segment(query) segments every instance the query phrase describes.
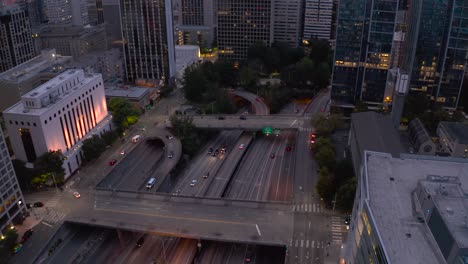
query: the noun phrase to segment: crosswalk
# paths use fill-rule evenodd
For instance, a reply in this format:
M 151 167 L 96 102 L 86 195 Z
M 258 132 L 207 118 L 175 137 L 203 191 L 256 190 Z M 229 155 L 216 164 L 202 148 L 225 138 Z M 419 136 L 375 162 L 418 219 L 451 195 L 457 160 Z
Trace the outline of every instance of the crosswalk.
M 289 247 L 302 248 L 309 248 L 313 249 L 314 248 L 324 248 L 327 246 L 327 242 L 323 241 L 318 241 L 306 239 L 294 239 L 296 240 L 290 239 L 289 243 Z
M 293 205 L 292 211 L 294 212 L 298 212 L 307 213 L 307 212 L 312 213 L 323 213 L 324 210 L 323 210 L 322 206 L 318 203 L 308 203 L 304 204 L 299 204 Z
M 50 210 L 48 215 L 45 216 L 43 220 L 46 224 L 53 225 L 57 224 L 62 222 L 66 215 L 64 213 L 55 211 L 54 210 Z
M 62 195 L 61 193 L 55 193 L 52 197 L 52 198 L 48 200 L 45 204 L 45 206 L 50 208 L 55 207 L 56 207 L 56 206 L 61 199 Z
M 332 216 L 331 219 L 331 226 L 330 224 L 332 237 L 332 242 L 337 244 L 341 244 L 342 242 L 343 222 L 345 220 L 340 217 L 336 216 Z

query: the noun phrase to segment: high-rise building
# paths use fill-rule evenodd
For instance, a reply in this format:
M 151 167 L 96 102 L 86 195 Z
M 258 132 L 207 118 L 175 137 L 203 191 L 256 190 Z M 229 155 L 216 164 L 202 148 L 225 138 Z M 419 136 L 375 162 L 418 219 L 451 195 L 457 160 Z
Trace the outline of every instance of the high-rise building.
M 204 0 L 181 0 L 182 22 L 183 25 L 203 25 L 204 23 L 204 19 L 203 4 Z
M 6 142 L 3 135 L 3 131 L 0 129 L 0 177 L 2 178 L 2 182 L 0 185 L 0 195 L 3 197 L 0 201 L 0 234 L 4 234 L 5 230 L 14 227 L 15 224 L 21 224 L 27 213 L 26 203 L 22 193 L 11 161 Z
M 88 4 L 87 4 L 89 23 L 92 25 L 99 25 L 104 23 L 103 3 L 103 0 L 88 0 Z
M 71 23 L 72 16 L 72 12 L 71 5 L 70 1 L 56 0 L 43 0 L 42 5 L 44 17 L 44 22 L 51 24 L 58 24 L 62 25 Z
M 111 117 L 107 111 L 103 82 L 101 74 L 85 74 L 83 70 L 68 70 L 22 96 L 20 101 L 3 112 L 5 122 L 14 153 L 17 159 L 32 163 L 39 156 L 49 151 L 61 150 L 65 157 L 63 166 L 66 178 L 75 171 L 82 163 L 82 141 L 93 135 L 99 135 L 111 129 Z
M 173 16 L 175 31 L 176 36 L 177 34 L 177 45 L 197 45 L 201 47 L 212 47 L 215 40 L 216 30 L 216 0 L 173 0 Z
M 173 32 L 171 1 L 167 0 L 144 0 L 126 1 L 122 0 L 120 3 L 120 8 L 122 27 L 124 42 L 124 56 L 127 81 L 144 81 L 152 83 L 159 81 L 167 81 L 174 76 L 175 72 L 174 31 Z
M 218 0 L 217 26 L 217 30 L 219 53 L 219 57 L 232 61 L 237 62 L 243 61 L 247 59 L 248 51 L 249 47 L 255 43 L 262 42 L 269 46 L 273 41 L 272 4 L 272 0 Z
M 119 4 L 119 0 L 103 0 L 102 5 L 103 3 L 103 19 L 105 22 L 105 29 L 107 37 L 108 43 L 108 48 L 115 44 L 115 47 L 122 47 L 121 42 L 123 38 L 122 33 L 122 26 L 121 21 Z
M 71 2 L 72 18 L 72 25 L 77 26 L 81 26 L 88 25 L 89 23 L 88 8 L 88 4 L 87 0 L 73 0 L 69 2 Z
M 466 194 L 468 190 L 468 179 L 466 175 L 468 164 L 465 159 L 441 157 L 432 157 L 424 155 L 402 155 L 393 158 L 391 154 L 374 152 L 365 152 L 359 169 L 358 182 L 347 243 L 344 245 L 345 253 L 344 259 L 346 263 L 373 263 L 377 264 L 392 263 L 396 264 L 417 263 L 433 264 L 460 263 L 466 263 L 468 246 L 468 200 Z
M 29 19 L 25 11 L 16 5 L 8 5 L 10 6 L 0 7 L 0 72 L 5 71 L 34 57 L 35 54 L 32 40 L 32 36 Z
M 333 19 L 332 21 L 333 13 L 333 0 L 305 0 L 304 19 L 303 40 L 309 40 L 313 38 L 317 38 L 322 39 L 329 40 L 331 39 L 332 27 Z
M 456 108 L 459 100 L 464 75 L 464 71 L 467 65 L 468 43 L 467 39 L 468 25 L 462 21 L 468 21 L 468 5 L 464 1 L 446 0 L 439 1 L 431 0 L 418 0 L 412 2 L 408 11 L 410 20 L 408 22 L 409 26 L 407 47 L 408 51 L 407 63 L 409 67 L 410 79 L 410 93 L 419 92 L 427 93 L 432 99 L 445 107 Z
M 341 0 L 339 5 L 334 62 L 332 78 L 332 100 L 334 104 L 341 105 L 354 104 L 357 100 L 372 104 L 382 104 L 386 87 L 387 73 L 391 66 L 392 44 L 394 35 L 395 21 L 398 5 L 398 0 L 383 1 L 379 0 L 374 1 L 360 0 Z
M 302 39 L 303 17 L 304 6 L 303 5 L 303 0 L 273 0 L 273 38 L 274 42 L 283 42 L 288 44 L 292 47 L 296 47 L 300 44 Z

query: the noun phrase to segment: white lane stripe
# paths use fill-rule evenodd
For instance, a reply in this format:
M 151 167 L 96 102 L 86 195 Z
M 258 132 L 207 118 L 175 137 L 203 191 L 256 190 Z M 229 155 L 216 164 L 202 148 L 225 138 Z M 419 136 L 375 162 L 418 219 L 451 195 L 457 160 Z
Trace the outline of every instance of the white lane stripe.
M 311 243 L 311 248 L 314 248 L 314 243 L 315 243 L 313 239 Z
M 302 249 L 304 242 L 304 240 L 301 240 L 300 246 Z
M 313 204 L 313 212 L 316 212 L 316 204 Z
M 295 247 L 299 247 L 298 246 L 299 241 L 297 239 L 295 242 Z
M 307 240 L 306 243 L 306 248 L 310 247 L 309 246 L 309 240 Z

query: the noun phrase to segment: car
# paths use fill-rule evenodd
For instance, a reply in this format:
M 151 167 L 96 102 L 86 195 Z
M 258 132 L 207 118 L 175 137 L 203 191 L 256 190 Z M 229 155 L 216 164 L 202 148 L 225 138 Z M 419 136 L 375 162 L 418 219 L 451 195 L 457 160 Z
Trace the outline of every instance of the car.
M 287 146 L 286 149 L 287 152 L 290 152 L 292 150 L 291 146 Z
M 193 187 L 194 187 L 197 182 L 198 181 L 194 179 L 194 180 L 191 181 L 190 186 Z
M 14 246 L 16 247 L 13 248 L 13 252 L 16 253 L 17 253 L 22 249 L 23 245 L 22 244 L 18 244 Z
M 240 144 L 239 147 L 239 149 L 244 149 L 245 145 L 246 144 Z
M 217 156 L 219 154 L 219 150 L 217 148 L 212 154 L 213 157 Z
M 109 161 L 109 165 L 110 165 L 112 166 L 116 164 L 117 160 L 115 159 L 111 159 L 113 160 Z
M 249 113 L 250 112 L 246 111 L 243 113 L 244 115 L 249 114 Z
M 348 225 L 350 224 L 351 216 L 349 215 L 348 214 L 345 218 L 344 222 L 347 226 Z
M 168 140 L 172 140 L 173 138 L 174 137 L 170 135 L 166 135 L 166 137 Z
M 261 99 L 257 97 L 256 100 L 257 102 L 261 102 Z
M 219 115 L 218 120 L 225 120 L 225 117 L 221 116 L 220 117 Z
M 208 153 L 208 154 L 212 154 L 213 152 L 213 148 L 209 148 Z
M 126 151 L 125 153 L 125 150 L 121 150 L 120 153 L 121 155 L 125 155 Z
M 180 193 L 180 189 L 178 189 L 171 195 L 176 196 L 178 196 Z
M 295 113 L 299 113 L 299 109 L 295 109 Z
M 207 173 L 203 175 L 204 180 L 205 179 L 209 177 L 210 173 L 211 172 L 207 172 Z
M 32 205 L 33 204 L 27 203 L 26 205 L 27 209 L 31 209 Z
M 41 202 L 35 202 L 33 205 L 33 207 L 42 207 L 45 205 Z
M 139 238 L 136 244 L 137 247 L 141 247 L 144 243 L 144 236 L 143 236 Z
M 21 242 L 23 244 L 30 238 L 33 233 L 33 231 L 34 230 L 30 229 L 28 230 L 23 234 Z
M 78 199 L 82 196 L 77 192 L 74 192 L 73 194 L 76 199 Z
M 244 116 L 240 116 L 241 121 L 242 120 L 246 120 L 247 118 Z
M 225 144 L 221 149 L 221 153 L 225 153 L 227 151 L 227 147 Z
M 248 246 L 245 254 L 244 262 L 246 263 L 250 263 L 252 262 L 254 258 L 254 254 L 252 248 L 249 247 L 251 246 Z
M 173 158 L 174 154 L 173 151 L 170 151 L 168 155 L 168 158 L 171 158 L 169 159 Z
M 270 156 L 271 159 L 274 159 L 275 158 L 275 154 L 273 152 Z

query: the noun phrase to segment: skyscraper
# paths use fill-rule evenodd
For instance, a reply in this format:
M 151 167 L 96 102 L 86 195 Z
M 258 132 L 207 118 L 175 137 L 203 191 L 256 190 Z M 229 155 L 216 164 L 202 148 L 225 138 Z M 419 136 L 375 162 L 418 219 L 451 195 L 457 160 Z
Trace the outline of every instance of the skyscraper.
M 304 17 L 304 21 L 303 40 L 309 40 L 312 38 L 316 38 L 328 40 L 331 38 L 332 25 L 333 7 L 333 0 L 305 0 Z
M 383 103 L 388 71 L 391 65 L 390 61 L 391 57 L 396 15 L 398 4 L 397 0 L 384 1 L 380 0 L 371 1 L 365 0 L 342 0 L 339 4 L 336 44 L 332 80 L 332 99 L 334 104 L 353 104 L 357 101 L 363 101 L 372 104 L 379 104 Z
M 204 20 L 203 13 L 203 0 L 181 0 L 182 21 L 183 25 L 203 25 Z
M 293 47 L 297 47 L 301 43 L 303 23 L 303 0 L 273 0 L 273 36 L 275 42 L 284 42 L 288 44 Z
M 174 40 L 172 20 L 172 14 L 171 5 L 169 0 L 140 0 L 130 1 L 120 0 L 122 29 L 124 41 L 124 55 L 126 71 L 126 79 L 129 81 L 137 81 L 142 80 L 152 82 L 159 80 L 167 80 L 174 75 L 175 65 Z
M 468 3 L 465 1 L 449 0 L 419 0 L 412 1 L 409 10 L 409 26 L 407 46 L 408 53 L 406 61 L 410 75 L 410 93 L 420 92 L 425 93 L 433 100 L 446 107 L 453 108 L 457 107 L 468 57 L 468 23 Z
M 60 24 L 62 25 L 71 23 L 72 13 L 71 5 L 69 1 L 57 0 L 43 0 L 42 5 L 44 17 L 44 22 L 51 24 Z
M 9 5 L 11 6 L 0 7 L 0 72 L 5 71 L 17 65 L 27 61 L 34 57 L 34 48 L 32 40 L 32 36 L 29 19 L 25 11 L 20 8 L 16 5 Z
M 218 0 L 218 6 L 217 23 L 218 27 L 217 31 L 219 52 L 219 57 L 227 59 L 231 61 L 239 62 L 247 59 L 248 50 L 251 45 L 258 42 L 264 42 L 266 45 L 270 45 L 273 39 L 272 10 L 272 0 Z

